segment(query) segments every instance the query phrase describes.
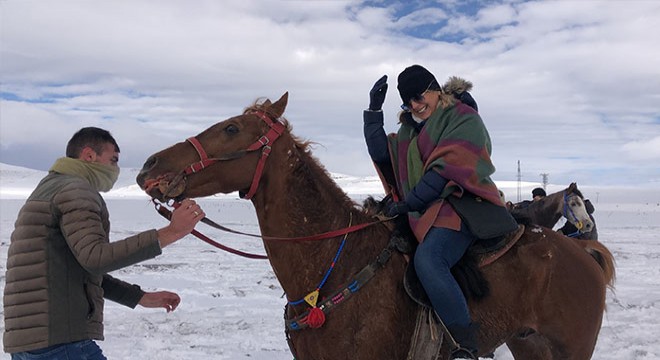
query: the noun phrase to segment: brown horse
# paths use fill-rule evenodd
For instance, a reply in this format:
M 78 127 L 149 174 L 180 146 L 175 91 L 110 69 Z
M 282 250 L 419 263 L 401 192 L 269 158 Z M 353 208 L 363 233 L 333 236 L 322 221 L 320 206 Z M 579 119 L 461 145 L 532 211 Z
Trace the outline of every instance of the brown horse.
M 550 228 L 553 228 L 559 219 L 563 216 L 567 220 L 567 224 L 562 229 L 564 234 L 581 239 L 588 240 L 597 240 L 598 238 L 595 221 L 590 214 L 593 210 L 593 206 L 584 197 L 578 188 L 576 183 L 572 183 L 565 189 L 551 194 L 536 201 L 527 201 L 515 204 L 509 210 L 515 218 L 522 221 L 539 225 Z
M 298 360 L 340 359 L 406 359 L 414 330 L 417 305 L 406 295 L 402 280 L 406 265 L 405 257 L 393 252 L 389 261 L 377 269 L 371 281 L 356 289 L 350 287 L 351 280 L 387 248 L 391 231 L 381 223 L 347 234 L 342 248 L 343 236 L 314 241 L 284 241 L 276 238 L 303 237 L 375 221 L 366 211 L 349 199 L 309 151 L 308 144 L 294 137 L 287 122 L 282 118 L 289 95 L 285 93 L 276 103 L 266 102 L 248 107 L 242 114 L 217 123 L 195 137 L 156 153 L 147 160 L 137 179 L 138 184 L 153 197 L 163 200 L 206 196 L 237 191 L 254 204 L 267 255 L 275 273 L 290 302 L 302 299 L 319 287 L 321 300 L 347 295 L 327 312 L 326 321 L 315 321 L 315 328 L 289 329 L 290 345 Z M 516 245 L 498 260 L 482 269 L 491 289 L 490 295 L 479 301 L 469 300 L 472 319 L 482 324 L 479 336 L 480 353 L 485 355 L 512 338 L 519 340 L 512 349 L 515 357 L 521 359 L 589 359 L 595 346 L 605 305 L 606 285 L 613 280 L 614 271 L 609 251 L 601 245 L 599 249 L 609 261 L 603 269 L 573 240 L 539 227 L 528 227 Z M 288 305 L 285 317 L 290 320 L 310 310 L 310 304 L 297 303 Z M 336 263 L 326 282 L 322 281 L 331 263 Z M 444 345 L 443 358 L 448 358 L 449 349 Z

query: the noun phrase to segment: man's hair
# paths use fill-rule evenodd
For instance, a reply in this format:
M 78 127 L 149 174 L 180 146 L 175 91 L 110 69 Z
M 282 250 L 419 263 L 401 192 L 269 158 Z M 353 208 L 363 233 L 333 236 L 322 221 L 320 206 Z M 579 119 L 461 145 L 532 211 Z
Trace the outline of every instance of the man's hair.
M 66 148 L 66 156 L 70 158 L 78 158 L 85 147 L 89 147 L 94 150 L 98 154 L 102 154 L 105 144 L 113 144 L 116 152 L 120 152 L 119 146 L 111 134 L 106 130 L 95 127 L 85 127 L 76 132 L 69 141 Z
M 533 188 L 532 195 L 533 197 L 540 196 L 545 197 L 546 195 L 546 193 L 544 189 L 542 188 L 535 188 L 534 190 Z

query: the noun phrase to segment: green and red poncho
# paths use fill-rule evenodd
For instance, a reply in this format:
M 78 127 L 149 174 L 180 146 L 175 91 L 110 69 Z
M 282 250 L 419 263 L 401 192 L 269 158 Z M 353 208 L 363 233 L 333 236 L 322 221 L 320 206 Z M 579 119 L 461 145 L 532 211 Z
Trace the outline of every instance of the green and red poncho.
M 461 197 L 465 190 L 492 203 L 503 206 L 498 190 L 490 176 L 495 170 L 490 158 L 491 150 L 490 136 L 482 120 L 476 111 L 461 102 L 457 102 L 445 108 L 440 107 L 429 117 L 418 134 L 412 125 L 403 123 L 397 134 L 388 135 L 389 149 L 399 192 L 404 198 L 427 170 L 433 169 L 449 181 L 438 201 L 430 205 L 423 214 L 416 212 L 409 213 L 409 221 L 416 238 L 421 241 L 432 226 L 460 230 L 461 220 L 450 204 L 442 200 L 451 194 Z

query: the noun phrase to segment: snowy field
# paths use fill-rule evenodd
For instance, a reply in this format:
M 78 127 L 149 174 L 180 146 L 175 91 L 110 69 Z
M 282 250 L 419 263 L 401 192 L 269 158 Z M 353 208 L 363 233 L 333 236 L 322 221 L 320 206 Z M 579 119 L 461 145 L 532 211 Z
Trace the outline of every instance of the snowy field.
M 285 340 L 283 322 L 284 295 L 267 261 L 246 259 L 223 252 L 190 236 L 165 249 L 161 257 L 112 273 L 118 278 L 141 285 L 146 290 L 169 290 L 179 293 L 183 301 L 177 310 L 168 314 L 163 310 L 139 308 L 132 310 L 107 301 L 105 312 L 106 340 L 99 343 L 109 359 L 169 360 L 174 359 L 243 359 L 276 360 L 292 359 Z M 602 189 L 585 191 L 596 207 L 595 216 L 601 241 L 614 253 L 617 263 L 617 281 L 615 291 L 608 291 L 607 312 L 593 359 L 660 359 L 660 201 L 658 191 L 643 194 L 636 200 Z M 165 222 L 154 210 L 148 199 L 131 182 L 135 172 L 128 171 L 122 174 L 117 190 L 110 192 L 106 198 L 111 214 L 113 241 L 142 230 L 164 226 Z M 4 289 L 4 274 L 9 240 L 18 211 L 24 202 L 25 196 L 45 173 L 2 165 L 0 176 L 0 289 Z M 209 218 L 236 230 L 255 233 L 259 230 L 251 203 L 230 195 L 199 199 Z M 227 245 L 249 252 L 264 253 L 261 243 L 256 239 L 215 231 L 201 224 L 198 229 Z M 337 181 L 350 195 L 359 201 L 368 193 L 379 194 L 377 180 L 336 176 Z M 513 359 L 505 347 L 496 351 L 496 360 Z M 507 195 L 514 194 L 516 189 L 503 186 Z M 8 354 L 1 354 L 0 359 L 9 359 Z

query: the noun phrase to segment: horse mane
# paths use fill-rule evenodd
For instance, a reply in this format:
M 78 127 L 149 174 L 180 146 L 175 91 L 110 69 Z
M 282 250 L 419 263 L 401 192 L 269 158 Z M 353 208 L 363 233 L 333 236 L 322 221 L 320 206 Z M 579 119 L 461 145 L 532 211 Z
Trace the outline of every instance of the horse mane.
M 312 153 L 311 148 L 316 143 L 306 140 L 301 139 L 292 133 L 292 127 L 288 120 L 283 116 L 276 118 L 277 114 L 272 113 L 270 100 L 262 97 L 257 99 L 253 104 L 245 108 L 242 115 L 246 115 L 258 111 L 263 112 L 285 125 L 286 131 L 293 141 L 293 146 L 297 150 L 300 160 L 292 172 L 296 174 L 295 178 L 299 181 L 306 181 L 303 179 L 313 179 L 314 184 L 295 184 L 294 186 L 299 189 L 308 189 L 316 187 L 326 189 L 333 189 L 333 196 L 337 199 L 342 199 L 343 205 L 355 208 L 356 204 L 348 196 L 337 184 L 332 178 L 331 174 L 327 170 Z
M 573 193 L 574 193 L 580 197 L 582 199 L 584 199 L 584 197 L 582 193 L 577 187 L 578 186 L 576 186 L 573 191 Z
M 326 169 L 311 152 L 311 146 L 315 143 L 307 141 L 303 141 L 292 135 L 291 136 L 300 155 L 301 160 L 293 171 L 298 180 L 307 179 L 313 179 L 315 184 L 305 184 L 302 186 L 308 186 L 322 188 L 327 190 L 334 189 L 333 191 L 335 198 L 341 198 L 345 206 L 355 207 L 356 203 L 352 200 L 347 195 L 332 178 L 331 174 Z
M 288 120 L 283 116 L 278 117 L 271 109 L 271 103 L 269 99 L 262 97 L 256 99 L 252 104 L 245 108 L 242 114 L 245 115 L 256 112 L 260 111 L 265 113 L 274 119 L 282 123 L 285 127 L 287 132 L 291 133 L 292 128 Z

